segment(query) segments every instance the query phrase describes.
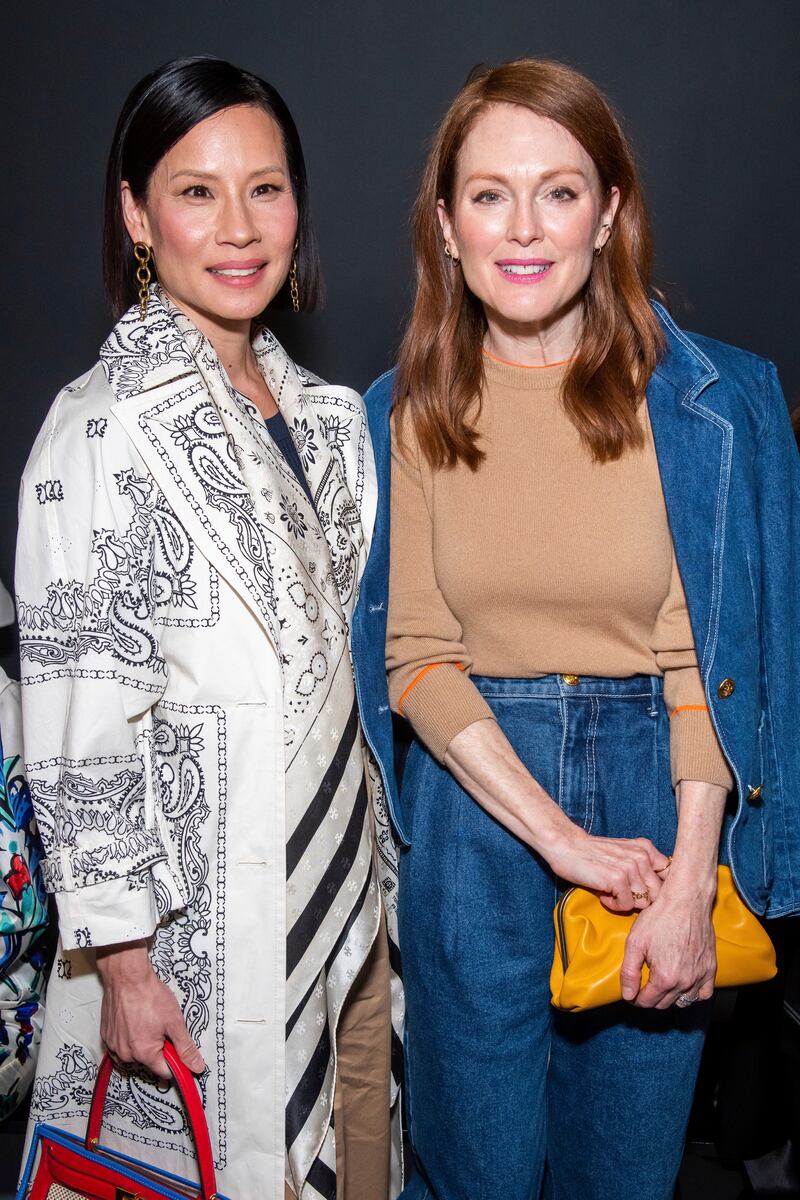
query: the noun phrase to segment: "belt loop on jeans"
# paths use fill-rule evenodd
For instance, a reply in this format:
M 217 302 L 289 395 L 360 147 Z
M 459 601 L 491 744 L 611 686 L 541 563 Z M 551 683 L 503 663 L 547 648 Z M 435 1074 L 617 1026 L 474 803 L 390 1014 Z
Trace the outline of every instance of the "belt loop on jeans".
M 654 717 L 658 716 L 659 705 L 661 701 L 661 677 L 650 675 L 650 703 L 649 716 Z

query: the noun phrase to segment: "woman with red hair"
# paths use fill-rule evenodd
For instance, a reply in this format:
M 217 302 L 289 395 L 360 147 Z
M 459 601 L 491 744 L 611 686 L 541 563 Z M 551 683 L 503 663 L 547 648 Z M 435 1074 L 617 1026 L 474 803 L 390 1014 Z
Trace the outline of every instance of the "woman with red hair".
M 400 929 L 408 1007 L 408 1118 L 419 1171 L 402 1195 L 408 1200 L 532 1200 L 545 1185 L 558 1200 L 669 1200 L 677 1173 L 715 978 L 715 944 L 710 918 L 721 852 L 749 906 L 771 916 L 797 910 L 800 650 L 791 633 L 797 594 L 800 473 L 786 409 L 772 365 L 734 348 L 683 333 L 650 295 L 651 234 L 634 159 L 610 104 L 587 78 L 556 62 L 521 60 L 475 73 L 447 111 L 430 151 L 415 211 L 418 292 L 396 371 L 377 381 L 367 398 L 383 503 L 391 486 L 391 552 L 379 535 L 361 589 L 387 624 L 388 700 L 415 732 L 394 820 L 402 837 Z M 593 889 L 613 911 L 638 910 L 621 971 L 623 1002 L 585 1014 L 555 1013 L 548 1003 L 554 902 L 564 881 Z M 379 594 L 389 558 L 389 595 Z

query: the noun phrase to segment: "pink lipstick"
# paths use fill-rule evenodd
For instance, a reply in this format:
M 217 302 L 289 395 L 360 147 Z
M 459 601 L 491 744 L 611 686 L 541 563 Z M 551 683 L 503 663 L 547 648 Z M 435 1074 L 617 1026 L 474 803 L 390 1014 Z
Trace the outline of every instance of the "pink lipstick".
M 207 269 L 212 276 L 220 282 L 229 287 L 242 288 L 251 287 L 258 283 L 267 264 L 264 260 L 232 260 L 215 264 Z
M 540 259 L 505 259 L 496 261 L 496 266 L 506 281 L 517 284 L 530 285 L 539 282 L 548 276 L 554 264 L 552 260 Z

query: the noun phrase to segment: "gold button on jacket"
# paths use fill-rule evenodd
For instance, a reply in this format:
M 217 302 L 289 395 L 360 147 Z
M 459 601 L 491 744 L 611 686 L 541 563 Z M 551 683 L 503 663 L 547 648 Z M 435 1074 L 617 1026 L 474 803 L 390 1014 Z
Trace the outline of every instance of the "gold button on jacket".
M 717 694 L 720 699 L 727 699 L 733 694 L 736 685 L 733 679 L 729 678 L 725 678 L 719 683 L 717 690 Z

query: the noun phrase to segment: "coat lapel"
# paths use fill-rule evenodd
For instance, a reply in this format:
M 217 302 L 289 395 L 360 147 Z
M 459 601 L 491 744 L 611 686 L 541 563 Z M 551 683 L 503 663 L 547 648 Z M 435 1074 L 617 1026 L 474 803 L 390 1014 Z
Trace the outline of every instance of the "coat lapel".
M 330 388 L 318 381 L 303 377 L 277 341 L 268 331 L 263 331 L 254 344 L 262 371 L 293 438 L 314 500 L 314 507 L 328 545 L 333 578 L 347 622 L 351 622 L 358 587 L 366 562 L 375 516 L 377 492 L 365 413 L 357 397 L 344 389 Z
M 660 306 L 655 306 L 667 334 L 669 351 L 652 376 L 647 389 L 648 406 L 671 531 L 689 609 L 701 671 L 705 679 L 716 649 L 724 537 L 724 528 L 731 469 L 733 434 L 732 425 L 712 408 L 703 393 L 718 377 L 718 372 L 702 352 L 679 330 Z
M 210 344 L 182 313 L 168 306 L 154 289 L 144 323 L 134 307 L 120 320 L 101 351 L 101 360 L 118 402 L 112 410 L 130 437 L 182 523 L 199 548 L 255 614 L 280 654 L 280 635 L 268 534 L 287 532 L 298 546 L 326 564 L 315 575 L 321 603 L 349 624 L 368 549 L 358 507 L 365 504 L 371 533 L 376 493 L 365 416 L 357 397 L 343 389 L 329 388 L 316 381 L 308 393 L 293 362 L 268 330 L 260 332 L 254 344 L 258 362 L 295 441 L 314 499 L 313 508 L 258 416 L 253 416 L 236 395 Z M 296 533 L 306 534 L 306 547 L 300 546 Z
M 277 649 L 280 645 L 274 611 L 273 585 L 266 546 L 253 517 L 253 503 L 215 399 L 200 368 L 206 339 L 184 337 L 156 293 L 151 295 L 147 318 L 142 323 L 134 309 L 122 318 L 101 350 L 101 360 L 118 402 L 111 411 L 125 429 L 192 540 L 250 608 Z

